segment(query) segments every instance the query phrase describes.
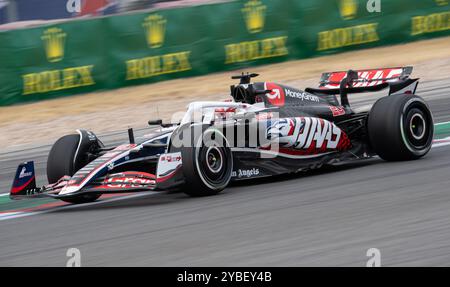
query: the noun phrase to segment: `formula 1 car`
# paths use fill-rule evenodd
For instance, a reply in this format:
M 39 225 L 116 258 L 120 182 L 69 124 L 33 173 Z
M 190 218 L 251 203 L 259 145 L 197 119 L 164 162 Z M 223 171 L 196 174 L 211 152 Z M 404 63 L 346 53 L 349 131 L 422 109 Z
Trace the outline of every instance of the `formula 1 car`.
M 413 160 L 424 156 L 431 148 L 434 130 L 432 114 L 426 102 L 414 93 L 419 79 L 411 79 L 412 67 L 393 68 L 323 73 L 318 88 L 308 88 L 304 90 L 270 82 L 250 82 L 258 74 L 245 74 L 231 77 L 240 80 L 239 84 L 231 86 L 231 100 L 224 102 L 192 102 L 180 122 L 165 124 L 160 120 L 149 121 L 149 125 L 156 125 L 151 133 L 136 143 L 133 130 L 129 129 L 129 142 L 115 147 L 106 147 L 93 132 L 78 129 L 76 134 L 66 135 L 56 141 L 49 154 L 47 164 L 48 185 L 36 188 L 34 163 L 29 161 L 19 165 L 10 193 L 10 198 L 51 197 L 74 203 L 92 202 L 105 193 L 117 193 L 156 190 L 181 189 L 190 196 L 203 196 L 216 194 L 226 188 L 231 181 L 293 173 L 320 167 L 325 164 L 332 164 L 376 156 L 388 161 Z M 357 111 L 350 106 L 349 94 L 380 91 L 388 89 L 387 95 L 377 100 L 369 110 Z

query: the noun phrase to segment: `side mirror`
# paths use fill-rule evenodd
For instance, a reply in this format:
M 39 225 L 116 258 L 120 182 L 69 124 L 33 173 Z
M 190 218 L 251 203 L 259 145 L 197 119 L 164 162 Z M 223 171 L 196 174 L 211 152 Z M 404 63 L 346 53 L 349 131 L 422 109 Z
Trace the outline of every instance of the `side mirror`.
M 160 125 L 158 126 L 162 125 L 162 119 L 157 119 L 155 120 L 149 120 L 148 123 L 150 126 L 156 125 Z

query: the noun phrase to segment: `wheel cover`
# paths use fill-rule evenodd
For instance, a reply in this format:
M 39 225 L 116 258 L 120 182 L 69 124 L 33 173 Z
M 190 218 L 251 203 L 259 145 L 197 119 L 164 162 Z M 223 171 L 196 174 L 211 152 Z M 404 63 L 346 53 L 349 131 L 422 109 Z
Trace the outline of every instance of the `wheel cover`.
M 433 127 L 433 121 L 431 113 L 425 103 L 424 103 L 415 99 L 406 104 L 400 119 L 402 139 L 405 145 L 410 151 L 416 154 L 425 154 L 431 147 L 434 128 Z
M 226 141 L 225 146 L 220 146 L 216 139 L 206 146 L 201 144 L 203 138 L 200 138 L 196 150 L 195 160 L 198 174 L 205 185 L 209 188 L 214 190 L 223 189 L 227 185 L 231 178 L 232 164 L 232 158 L 231 151 Z M 220 133 L 220 138 L 224 138 Z
M 206 165 L 211 173 L 215 174 L 220 173 L 223 166 L 224 157 L 223 153 L 217 146 L 208 147 L 208 148 L 206 152 Z
M 410 128 L 410 132 L 414 139 L 419 140 L 423 138 L 427 130 L 425 118 L 419 113 L 415 113 L 411 118 L 410 122 L 409 123 Z

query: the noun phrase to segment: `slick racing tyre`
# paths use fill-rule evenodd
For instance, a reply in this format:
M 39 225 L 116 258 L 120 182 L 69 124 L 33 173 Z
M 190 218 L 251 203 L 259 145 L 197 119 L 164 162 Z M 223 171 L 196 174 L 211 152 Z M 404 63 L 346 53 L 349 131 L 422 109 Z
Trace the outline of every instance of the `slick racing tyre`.
M 431 147 L 434 131 L 434 126 L 432 114 L 424 100 L 418 96 L 407 94 L 399 94 L 385 97 L 378 100 L 371 109 L 368 119 L 368 129 L 370 144 L 378 155 L 383 159 L 389 161 L 412 160 L 417 159 L 428 153 Z
M 67 135 L 62 137 L 55 142 L 50 151 L 47 162 L 47 177 L 50 184 L 57 182 L 62 177 L 66 175 L 72 176 L 80 169 L 89 163 L 90 159 L 88 153 L 104 145 L 101 142 L 95 138 L 95 140 L 89 140 L 85 139 L 80 141 L 81 134 L 87 135 L 88 132 L 84 131 L 80 131 L 80 134 L 76 134 Z M 94 201 L 100 197 L 100 194 L 86 194 L 65 198 L 61 198 L 61 200 L 74 204 L 85 203 Z M 90 131 L 88 135 L 94 135 Z
M 232 153 L 228 142 L 223 134 L 218 130 L 211 128 L 207 128 L 201 135 L 193 137 L 193 143 L 191 147 L 181 147 L 183 172 L 186 182 L 184 189 L 185 193 L 191 196 L 204 196 L 215 195 L 224 189 L 230 181 L 232 174 L 233 164 Z

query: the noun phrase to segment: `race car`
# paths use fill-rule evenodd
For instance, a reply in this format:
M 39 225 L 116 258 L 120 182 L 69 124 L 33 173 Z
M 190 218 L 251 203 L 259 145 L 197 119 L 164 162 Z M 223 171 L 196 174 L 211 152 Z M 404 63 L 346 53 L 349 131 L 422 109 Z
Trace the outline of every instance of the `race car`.
M 164 123 L 160 120 L 148 121 L 153 128 L 150 133 L 136 142 L 132 128 L 128 130 L 129 142 L 118 146 L 106 147 L 92 131 L 82 130 L 62 137 L 55 142 L 48 155 L 47 166 L 48 185 L 37 188 L 33 160 L 19 164 L 10 193 L 12 199 L 40 197 L 51 197 L 72 203 L 82 203 L 94 201 L 105 193 L 115 193 L 179 189 L 192 196 L 214 195 L 223 190 L 233 181 L 295 173 L 328 165 L 378 156 L 387 161 L 414 160 L 426 155 L 431 148 L 434 130 L 433 117 L 426 102 L 415 93 L 419 80 L 410 78 L 412 67 L 341 71 L 322 74 L 319 87 L 302 90 L 271 82 L 251 82 L 257 74 L 243 74 L 231 77 L 240 81 L 230 87 L 231 99 L 223 102 L 194 102 L 190 104 L 183 118 L 176 123 Z M 378 99 L 369 109 L 353 109 L 350 104 L 351 94 L 387 90 L 387 95 Z

